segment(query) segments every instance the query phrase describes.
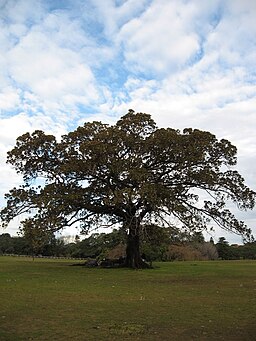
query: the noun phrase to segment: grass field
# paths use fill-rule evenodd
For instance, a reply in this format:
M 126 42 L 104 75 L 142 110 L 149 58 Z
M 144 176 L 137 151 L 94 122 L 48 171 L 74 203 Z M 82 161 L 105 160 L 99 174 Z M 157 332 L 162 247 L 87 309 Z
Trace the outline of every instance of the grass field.
M 0 261 L 0 341 L 39 340 L 98 340 L 220 340 L 236 340 L 249 341 L 256 340 L 256 262 L 248 261 L 175 262 L 171 263 L 158 263 L 156 269 L 137 271 L 125 269 L 93 269 L 69 265 L 75 262 L 63 260 L 53 260 L 6 257 L 1 256 Z

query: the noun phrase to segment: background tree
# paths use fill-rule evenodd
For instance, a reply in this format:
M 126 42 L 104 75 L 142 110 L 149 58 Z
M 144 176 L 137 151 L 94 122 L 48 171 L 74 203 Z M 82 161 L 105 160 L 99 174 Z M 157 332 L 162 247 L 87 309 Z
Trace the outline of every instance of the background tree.
M 244 259 L 256 259 L 256 242 L 251 242 L 253 243 L 246 243 L 245 245 L 236 247 L 236 253 L 237 253 L 239 258 Z
M 217 251 L 220 258 L 224 260 L 232 259 L 233 257 L 232 247 L 230 246 L 228 241 L 227 241 L 225 237 L 220 237 L 216 245 Z
M 0 254 L 5 253 L 10 254 L 14 252 L 14 245 L 13 240 L 10 234 L 9 233 L 5 233 L 1 235 L 0 236 Z
M 31 134 L 27 133 L 18 138 L 15 146 L 8 154 L 7 162 L 14 166 L 17 172 L 23 175 L 24 183 L 20 188 L 14 188 L 6 195 L 7 206 L 0 212 L 4 225 L 21 213 L 31 213 L 31 217 L 25 221 L 23 227 L 30 229 L 41 229 L 53 232 L 78 223 L 85 232 L 96 226 L 119 226 L 126 235 L 126 265 L 130 267 L 141 267 L 145 265 L 140 256 L 140 236 L 143 225 L 168 225 L 168 217 L 173 216 L 189 229 L 193 231 L 206 229 L 211 219 L 224 229 L 240 234 L 245 238 L 249 238 L 251 231 L 224 206 L 227 200 L 232 201 L 241 209 L 251 209 L 254 205 L 255 193 L 244 184 L 244 180 L 238 172 L 230 168 L 236 164 L 236 148 L 228 141 L 223 139 L 219 141 L 213 134 L 195 129 L 186 129 L 182 132 L 169 128 L 157 128 L 150 115 L 139 113 L 135 114 L 132 109 L 114 125 L 107 125 L 100 122 L 87 123 L 64 136 L 59 143 L 54 137 L 38 130 Z M 205 193 L 209 196 L 203 201 L 199 200 L 199 193 Z
M 66 256 L 66 247 L 63 240 L 60 238 L 56 238 L 54 234 L 53 234 L 45 239 L 45 243 L 42 246 L 40 252 L 43 256 L 50 256 L 59 257 Z
M 26 219 L 22 224 L 22 226 L 21 231 L 24 237 L 24 238 L 29 244 L 31 248 L 33 259 L 34 261 L 34 256 L 43 253 L 43 248 L 48 244 L 50 244 L 51 239 L 54 239 L 53 232 L 46 230 L 39 225 L 36 225 L 34 221 L 29 219 Z
M 160 226 L 154 225 L 147 225 L 143 227 L 141 235 L 141 250 L 143 259 L 151 263 L 152 261 L 159 260 L 166 260 L 166 253 L 169 245 L 173 236 L 172 235 L 175 230 L 176 229 L 172 227 L 164 228 Z M 177 237 L 177 234 L 174 235 Z
M 31 255 L 32 253 L 32 248 L 29 242 L 24 237 L 18 236 L 14 236 L 13 238 L 12 236 L 13 244 L 13 249 L 14 247 L 13 253 L 19 255 Z

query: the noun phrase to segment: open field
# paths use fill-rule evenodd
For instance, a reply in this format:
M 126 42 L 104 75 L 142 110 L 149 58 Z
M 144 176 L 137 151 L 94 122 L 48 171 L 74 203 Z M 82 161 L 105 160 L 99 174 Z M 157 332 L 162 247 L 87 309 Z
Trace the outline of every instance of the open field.
M 37 259 L 33 262 L 30 258 L 0 257 L 0 341 L 39 340 L 98 340 L 232 340 L 252 341 L 256 339 L 256 262 L 250 261 L 177 262 L 156 264 L 158 268 L 151 270 L 136 271 L 125 269 L 93 269 L 69 265 L 75 261 Z

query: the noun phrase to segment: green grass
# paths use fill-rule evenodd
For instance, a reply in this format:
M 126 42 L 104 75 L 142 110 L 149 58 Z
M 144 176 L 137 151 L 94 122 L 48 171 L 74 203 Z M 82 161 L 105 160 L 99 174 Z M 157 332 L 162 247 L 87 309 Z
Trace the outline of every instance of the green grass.
M 237 340 L 256 340 L 256 262 L 248 261 L 177 262 L 169 263 L 158 263 L 156 269 L 139 271 L 124 269 L 91 269 L 82 267 L 68 266 L 75 261 L 37 259 L 0 257 L 0 341 L 35 340 L 87 340 L 162 340 Z

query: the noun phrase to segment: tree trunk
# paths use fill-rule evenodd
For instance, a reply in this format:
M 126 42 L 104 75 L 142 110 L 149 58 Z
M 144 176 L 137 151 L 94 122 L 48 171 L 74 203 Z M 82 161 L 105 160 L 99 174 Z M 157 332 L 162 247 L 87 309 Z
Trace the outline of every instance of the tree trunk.
M 126 256 L 125 265 L 127 267 L 136 269 L 145 268 L 149 268 L 150 266 L 141 258 L 140 249 L 140 242 L 139 233 L 136 233 L 133 229 L 129 229 L 129 232 L 127 236 Z

